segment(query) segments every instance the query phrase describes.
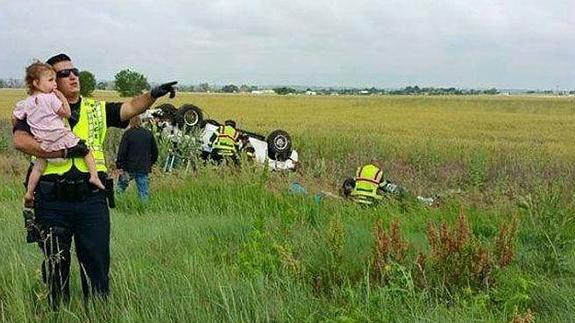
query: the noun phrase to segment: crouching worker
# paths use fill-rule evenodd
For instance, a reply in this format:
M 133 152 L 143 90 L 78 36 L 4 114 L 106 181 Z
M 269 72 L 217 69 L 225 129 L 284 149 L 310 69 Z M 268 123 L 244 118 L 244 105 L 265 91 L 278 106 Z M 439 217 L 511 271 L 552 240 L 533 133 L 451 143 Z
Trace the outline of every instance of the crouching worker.
M 355 177 L 346 179 L 343 184 L 342 190 L 345 197 L 349 198 L 355 202 L 366 205 L 371 205 L 382 200 L 385 195 L 391 195 L 403 200 L 406 199 L 411 198 L 411 195 L 404 189 L 388 180 L 383 180 L 383 173 L 380 168 L 372 164 L 368 164 L 357 169 Z M 417 196 L 416 199 L 428 205 L 433 204 L 433 198 L 428 198 Z
M 215 161 L 218 164 L 225 160 L 231 160 L 236 166 L 240 165 L 239 153 L 240 141 L 240 135 L 236 128 L 236 122 L 232 120 L 226 120 L 223 125 L 218 128 L 217 132 L 214 133 L 210 139 L 212 146 L 211 159 Z

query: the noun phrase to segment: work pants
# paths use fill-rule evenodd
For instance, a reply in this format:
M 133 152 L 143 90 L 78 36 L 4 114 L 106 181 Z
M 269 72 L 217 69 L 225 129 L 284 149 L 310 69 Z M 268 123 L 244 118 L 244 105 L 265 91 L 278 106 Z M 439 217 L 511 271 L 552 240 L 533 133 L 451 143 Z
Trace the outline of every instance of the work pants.
M 69 301 L 70 294 L 69 290 L 70 284 L 71 245 L 73 239 L 80 270 L 80 274 L 83 293 L 85 300 L 92 294 L 105 299 L 109 292 L 110 236 L 110 221 L 105 192 L 90 185 L 82 196 L 75 196 L 76 200 L 67 200 L 60 197 L 55 188 L 55 183 L 41 181 L 36 189 L 35 200 L 35 214 L 38 222 L 44 230 L 46 238 L 38 244 L 44 253 L 45 259 L 42 266 L 43 279 L 48 285 L 50 302 L 53 307 L 58 307 L 61 301 Z

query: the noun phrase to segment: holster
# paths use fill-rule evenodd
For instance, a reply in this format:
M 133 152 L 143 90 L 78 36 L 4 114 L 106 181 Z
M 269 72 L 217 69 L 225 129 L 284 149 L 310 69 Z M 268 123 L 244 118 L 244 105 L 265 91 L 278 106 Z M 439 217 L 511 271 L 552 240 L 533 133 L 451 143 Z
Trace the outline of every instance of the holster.
M 26 243 L 33 243 L 38 242 L 42 240 L 42 231 L 34 216 L 33 210 L 27 208 L 23 210 L 24 225 L 27 232 L 26 237 Z
M 109 208 L 115 208 L 115 199 L 114 182 L 112 177 L 107 177 L 105 180 L 106 195 L 108 202 Z

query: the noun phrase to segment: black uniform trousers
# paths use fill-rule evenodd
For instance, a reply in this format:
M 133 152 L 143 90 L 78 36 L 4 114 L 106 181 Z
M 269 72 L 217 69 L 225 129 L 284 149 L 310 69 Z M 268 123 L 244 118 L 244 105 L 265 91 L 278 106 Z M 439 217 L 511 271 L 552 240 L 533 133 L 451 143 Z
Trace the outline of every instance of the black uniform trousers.
M 94 187 L 90 186 L 81 197 L 71 201 L 62 199 L 55 188 L 56 183 L 41 181 L 37 187 L 35 197 L 35 215 L 38 222 L 44 229 L 47 234 L 45 241 L 38 242 L 40 247 L 44 253 L 45 259 L 42 265 L 43 280 L 48 284 L 50 292 L 50 302 L 53 307 L 57 307 L 61 301 L 69 301 L 70 270 L 71 258 L 70 250 L 73 239 L 80 268 L 80 272 L 83 294 L 86 300 L 91 294 L 104 298 L 109 294 L 109 274 L 110 254 L 109 250 L 110 234 L 110 219 L 105 192 Z

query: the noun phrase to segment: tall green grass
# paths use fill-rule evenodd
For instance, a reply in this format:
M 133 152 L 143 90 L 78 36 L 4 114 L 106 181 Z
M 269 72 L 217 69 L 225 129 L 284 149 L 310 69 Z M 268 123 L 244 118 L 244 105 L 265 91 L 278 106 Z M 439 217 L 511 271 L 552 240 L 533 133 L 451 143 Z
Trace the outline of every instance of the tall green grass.
M 387 222 L 399 218 L 409 241 L 417 248 L 426 249 L 424 232 L 426 223 L 455 218 L 460 211 L 458 204 L 434 210 L 411 204 L 407 211 L 395 202 L 369 209 L 336 201 L 322 200 L 318 203 L 313 197 L 293 195 L 286 192 L 270 192 L 266 187 L 267 181 L 283 181 L 274 174 L 263 183 L 258 171 L 222 176 L 219 170 L 207 169 L 195 174 L 154 178 L 152 202 L 144 205 L 139 202 L 133 189 L 120 198 L 112 216 L 112 294 L 107 304 L 95 303 L 85 308 L 81 302 L 77 267 L 72 278 L 73 301 L 58 312 L 49 311 L 45 287 L 40 283 L 37 267 L 42 258 L 36 246 L 25 244 L 19 204 L 20 192 L 7 188 L 19 185 L 14 181 L 0 191 L 6 212 L 0 224 L 5 229 L 1 239 L 5 247 L 0 253 L 4 260 L 0 265 L 0 317 L 7 321 L 67 320 L 96 321 L 104 318 L 116 321 L 318 321 L 322 320 L 393 321 L 445 320 L 452 321 L 504 321 L 509 319 L 516 307 L 533 310 L 539 320 L 568 321 L 575 307 L 573 299 L 573 257 L 568 253 L 563 254 L 565 263 L 554 273 L 541 263 L 548 255 L 538 254 L 548 250 L 539 234 L 544 228 L 534 230 L 526 217 L 521 219 L 518 258 L 490 293 L 463 293 L 447 303 L 412 288 L 409 275 L 385 285 L 370 281 L 368 270 L 373 242 L 371 229 L 376 218 Z M 512 215 L 503 210 L 466 209 L 475 232 L 483 239 L 493 239 L 497 232 L 498 223 Z M 335 219 L 339 220 L 343 238 L 337 260 L 332 259 L 330 238 Z M 545 203 L 546 196 L 531 203 Z M 330 281 L 330 275 L 337 275 L 337 281 Z

